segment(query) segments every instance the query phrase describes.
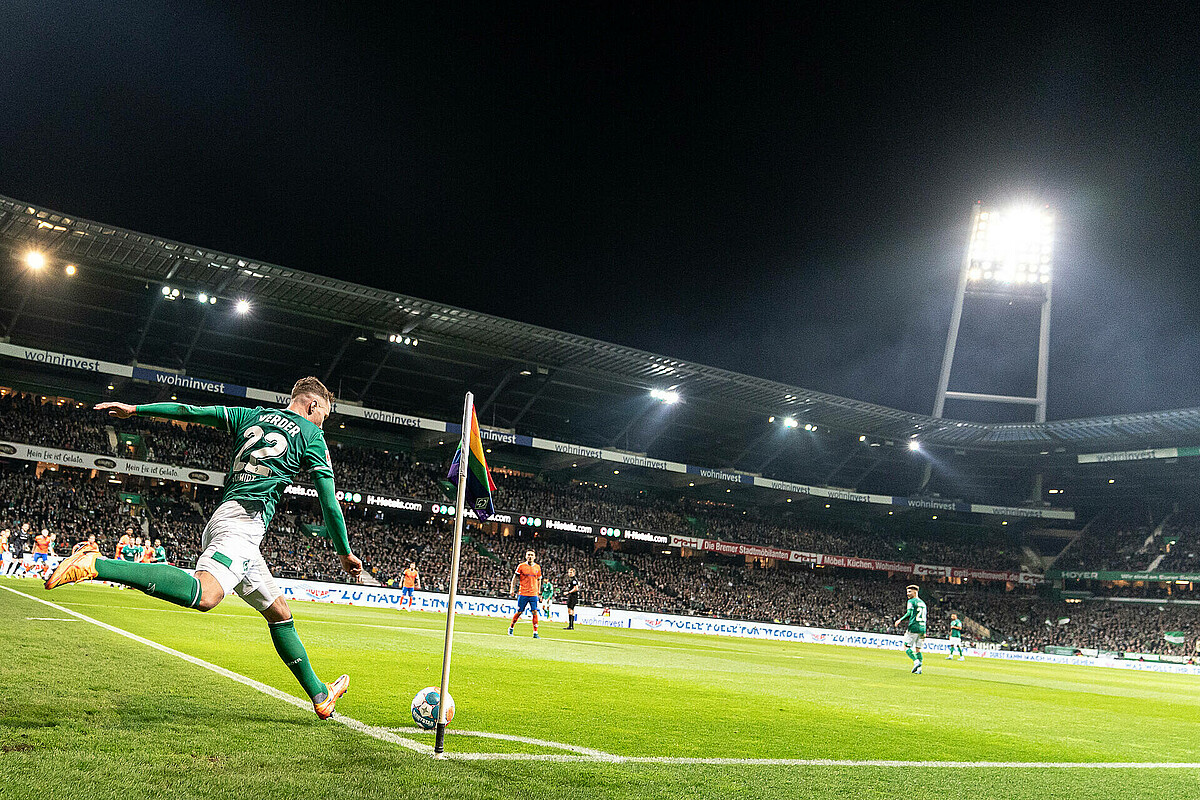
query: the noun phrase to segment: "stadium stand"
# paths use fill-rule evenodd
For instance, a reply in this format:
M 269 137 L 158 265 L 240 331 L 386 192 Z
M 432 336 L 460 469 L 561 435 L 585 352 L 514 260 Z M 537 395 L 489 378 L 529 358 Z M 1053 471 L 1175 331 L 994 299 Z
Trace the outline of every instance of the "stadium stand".
M 574 566 L 584 587 L 584 603 L 647 611 L 790 623 L 830 628 L 886 632 L 897 615 L 909 577 L 842 569 L 818 570 L 795 564 L 763 569 L 738 558 L 668 558 L 654 552 L 600 549 L 584 538 L 501 536 L 471 527 L 461 565 L 463 593 L 506 596 L 513 568 L 532 545 L 547 576 L 558 580 Z M 931 607 L 932 635 L 940 634 L 937 621 L 953 610 L 990 632 L 989 638 L 1016 649 L 1035 650 L 1050 646 L 1158 653 L 1193 652 L 1194 632 L 1184 646 L 1166 644 L 1165 631 L 1200 631 L 1200 606 L 1095 600 L 1072 604 L 1029 588 L 977 583 L 956 585 L 928 582 L 923 593 Z M 122 502 L 120 489 L 104 480 L 48 469 L 36 478 L 31 465 L 11 465 L 0 471 L 0 527 L 19 531 L 26 522 L 32 531 L 46 527 L 59 534 L 59 551 L 94 533 L 106 553 L 129 522 L 162 540 L 173 562 L 186 565 L 195 560 L 206 513 L 211 512 L 216 492 L 194 496 L 176 484 L 163 483 L 143 489 L 139 504 Z M 416 561 L 428 588 L 441 589 L 448 574 L 451 532 L 449 521 L 358 511 L 348 517 L 355 546 L 372 573 L 382 582 L 393 585 L 408 561 Z M 276 576 L 341 581 L 337 559 L 328 541 L 304 535 L 297 524 L 315 511 L 307 498 L 290 498 L 282 505 L 262 550 Z
M 1102 513 L 1092 520 L 1082 536 L 1078 537 L 1060 556 L 1055 562 L 1055 568 L 1065 570 L 1081 569 L 1106 570 L 1144 570 L 1154 557 L 1146 551 L 1146 543 L 1154 529 L 1154 522 L 1147 511 L 1110 510 Z
M 1200 514 L 1193 510 L 1182 510 L 1170 516 L 1159 539 L 1164 543 L 1160 548 L 1161 557 L 1153 568 L 1163 572 L 1194 572 L 1200 569 Z

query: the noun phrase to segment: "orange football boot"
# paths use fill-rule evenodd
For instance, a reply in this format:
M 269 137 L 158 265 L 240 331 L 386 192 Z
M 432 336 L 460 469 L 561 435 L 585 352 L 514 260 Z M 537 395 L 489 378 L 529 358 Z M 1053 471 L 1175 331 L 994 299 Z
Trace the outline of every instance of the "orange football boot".
M 52 589 L 59 586 L 97 578 L 98 574 L 95 568 L 95 561 L 99 554 L 93 551 L 82 551 L 63 560 L 44 583 L 46 589 Z
M 325 720 L 333 715 L 336 702 L 348 689 L 350 680 L 348 675 L 344 674 L 331 684 L 326 684 L 328 690 L 326 699 L 320 703 L 314 702 L 314 709 L 320 719 Z

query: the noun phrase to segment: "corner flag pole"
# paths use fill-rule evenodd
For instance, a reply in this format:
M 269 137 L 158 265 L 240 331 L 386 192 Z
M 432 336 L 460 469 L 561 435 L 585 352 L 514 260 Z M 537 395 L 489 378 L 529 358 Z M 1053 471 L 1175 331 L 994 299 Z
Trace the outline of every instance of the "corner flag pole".
M 460 443 L 460 455 L 453 541 L 443 662 L 439 694 L 439 709 L 434 750 L 437 755 L 444 753 L 444 736 L 447 723 L 446 718 L 447 705 L 444 701 L 448 692 L 449 677 L 454 628 L 454 617 L 460 558 L 468 468 L 467 463 L 470 445 L 471 420 L 473 407 L 473 393 L 466 392 Z

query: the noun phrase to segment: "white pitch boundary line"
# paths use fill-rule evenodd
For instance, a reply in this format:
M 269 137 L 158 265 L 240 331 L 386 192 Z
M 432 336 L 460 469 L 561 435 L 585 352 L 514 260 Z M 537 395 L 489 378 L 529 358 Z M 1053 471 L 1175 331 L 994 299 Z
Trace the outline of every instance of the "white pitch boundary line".
M 263 683 L 227 669 L 95 619 L 61 605 L 29 595 L 8 586 L 0 585 L 1 588 L 32 601 L 37 602 L 124 637 L 206 669 L 241 684 L 305 710 L 312 710 L 311 702 L 302 700 Z M 398 736 L 384 729 L 338 714 L 330 719 L 352 729 L 381 740 L 396 744 L 424 754 L 433 753 L 433 748 L 426 744 Z
M 971 768 L 1014 769 L 1038 768 L 1051 769 L 1200 769 L 1200 762 L 1052 762 L 926 761 L 720 758 L 686 757 L 620 756 L 570 745 L 503 734 L 459 731 L 455 734 L 510 740 L 573 751 L 577 754 L 471 753 L 443 753 L 446 759 L 466 761 L 528 761 L 674 765 L 834 767 Z M 305 710 L 311 709 L 311 704 L 258 681 L 90 617 L 61 605 L 32 596 L 0 583 L 0 588 L 188 662 Z M 396 735 L 392 730 L 370 725 L 338 713 L 331 720 L 373 738 L 395 744 L 425 755 L 433 755 L 433 746 Z

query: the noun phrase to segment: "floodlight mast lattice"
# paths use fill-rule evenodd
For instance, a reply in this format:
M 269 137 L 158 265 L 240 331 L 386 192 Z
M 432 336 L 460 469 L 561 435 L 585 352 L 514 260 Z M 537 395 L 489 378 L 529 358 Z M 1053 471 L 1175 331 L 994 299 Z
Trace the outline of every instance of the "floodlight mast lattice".
M 1048 381 L 1049 334 L 1052 303 L 1052 262 L 1055 217 L 1049 206 L 1027 206 L 998 210 L 976 203 L 972 215 L 969 240 L 960 274 L 938 383 L 933 416 L 942 419 L 946 399 L 1028 405 L 1034 406 L 1034 422 L 1045 422 Z M 968 295 L 999 300 L 1008 303 L 1016 301 L 1040 304 L 1036 389 L 1034 397 L 948 390 L 965 300 Z M 930 478 L 932 464 L 927 464 L 920 489 L 924 489 Z M 1034 493 L 1040 495 L 1040 487 L 1035 486 Z
M 977 203 L 972 216 L 971 233 L 958 284 L 940 375 L 933 416 L 941 419 L 947 398 L 963 400 L 1031 405 L 1035 407 L 1035 422 L 1045 422 L 1048 379 L 1049 331 L 1052 296 L 1052 256 L 1054 229 L 1054 214 L 1048 207 L 1020 207 L 998 212 Z M 1006 302 L 1021 301 L 1041 304 L 1039 331 L 1036 394 L 1031 397 L 948 390 L 965 299 L 968 295 L 995 298 Z

